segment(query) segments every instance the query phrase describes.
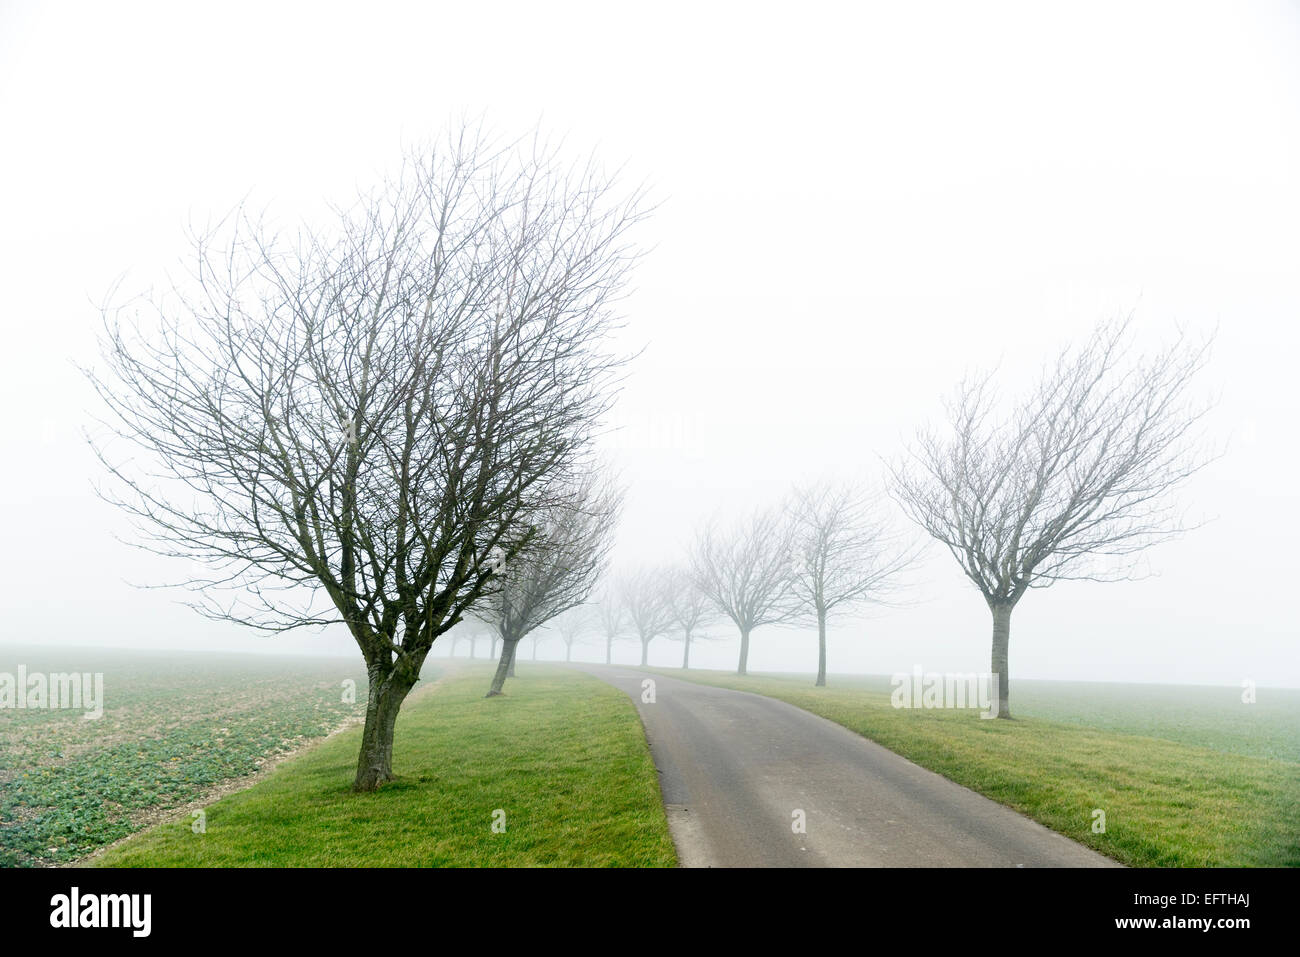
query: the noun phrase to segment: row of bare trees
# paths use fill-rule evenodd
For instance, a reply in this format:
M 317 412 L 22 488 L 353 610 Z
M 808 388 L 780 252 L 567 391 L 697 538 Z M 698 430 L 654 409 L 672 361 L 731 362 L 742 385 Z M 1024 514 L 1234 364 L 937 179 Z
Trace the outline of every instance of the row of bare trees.
M 648 210 L 641 190 L 625 191 L 593 161 L 574 168 L 538 138 L 503 144 L 465 126 L 434 146 L 411 150 L 395 177 L 324 221 L 286 226 L 240 211 L 195 238 L 190 271 L 165 292 L 105 308 L 101 368 L 86 371 L 107 412 L 94 446 L 111 479 L 102 493 L 139 522 L 139 545 L 206 570 L 183 580 L 201 613 L 271 632 L 341 623 L 353 638 L 366 666 L 370 687 L 354 787 L 370 791 L 391 778 L 395 720 L 435 641 L 472 617 L 492 625 L 502 650 L 490 694 L 499 693 L 513 666 L 519 641 L 553 621 L 570 646 L 593 626 L 607 642 L 634 634 L 645 662 L 653 640 L 670 634 L 684 639 L 683 664 L 709 624 L 728 619 L 739 633 L 742 675 L 754 629 L 806 617 L 819 625 L 819 684 L 824 683 L 827 623 L 865 602 L 889 600 L 915 552 L 889 530 L 878 507 L 854 486 L 818 485 L 734 525 L 704 527 L 682 569 L 630 574 L 588 614 L 583 609 L 603 576 L 622 495 L 596 460 L 597 440 L 628 357 L 614 348 L 619 303 L 639 250 L 631 235 Z M 993 617 L 993 671 L 1000 674 L 1005 716 L 1010 613 L 1028 589 L 1065 579 L 1131 575 L 1138 552 L 1184 527 L 1166 494 L 1206 462 L 1190 445 L 1203 409 L 1188 397 L 1207 350 L 1180 338 L 1161 353 L 1128 362 L 1129 323 L 1120 321 L 1047 367 L 1036 389 L 1001 419 L 991 374 L 962 385 L 941 431 L 925 431 L 889 472 L 889 492 L 914 522 L 947 548 L 987 601 Z
M 605 664 L 613 663 L 613 645 L 615 641 L 637 641 L 640 647 L 642 667 L 648 663 L 650 645 L 657 637 L 683 641 L 682 668 L 689 667 L 692 642 L 709 639 L 701 630 L 718 619 L 707 598 L 698 588 L 685 569 L 642 568 L 626 574 L 607 584 L 599 598 L 584 604 L 571 604 L 550 620 L 551 630 L 565 646 L 565 661 L 572 660 L 573 647 L 596 637 L 605 644 Z M 535 645 L 544 635 L 536 630 L 532 635 Z M 485 616 L 492 621 L 491 611 Z
M 746 675 L 752 631 L 766 625 L 814 622 L 819 630 L 817 686 L 825 686 L 827 621 L 868 603 L 891 602 L 903 584 L 903 574 L 916 560 L 916 550 L 889 526 L 878 500 L 853 483 L 824 482 L 796 489 L 784 506 L 759 509 L 743 520 L 725 527 L 711 522 L 698 535 L 690 559 L 690 578 L 713 610 L 733 623 L 741 638 L 737 674 Z
M 1151 355 L 1134 355 L 1132 317 L 1103 323 L 1087 343 L 1061 351 L 1022 398 L 1000 416 L 993 372 L 965 379 L 946 406 L 947 421 L 942 429 L 923 429 L 902 457 L 887 464 L 887 494 L 913 523 L 946 548 L 983 596 L 992 616 L 990 672 L 998 677 L 998 717 L 1010 718 L 1009 642 L 1011 613 L 1027 591 L 1064 580 L 1108 581 L 1138 576 L 1142 551 L 1187 529 L 1171 492 L 1214 458 L 1195 434 L 1210 405 L 1190 391 L 1208 357 L 1210 343 L 1181 336 Z M 870 603 L 893 603 L 919 551 L 891 527 L 880 496 L 868 496 L 859 485 L 824 482 L 796 490 L 783 506 L 760 509 L 733 525 L 707 524 L 698 534 L 687 563 L 680 569 L 642 570 L 606 592 L 595 611 L 607 646 L 628 630 L 640 641 L 644 666 L 652 639 L 671 632 L 684 639 L 683 667 L 689 667 L 690 642 L 699 628 L 726 619 L 740 635 L 737 675 L 747 674 L 751 634 L 761 626 L 816 623 L 818 634 L 817 686 L 825 685 L 827 622 Z
M 887 603 L 900 591 L 902 574 L 914 561 L 917 551 L 887 525 L 878 501 L 853 484 L 823 483 L 796 490 L 782 506 L 758 511 L 743 521 L 726 527 L 712 522 L 700 531 L 688 559 L 678 566 L 644 567 L 626 573 L 607 584 L 598 602 L 567 602 L 555 625 L 570 654 L 574 641 L 597 633 L 605 642 L 606 663 L 611 663 L 615 640 L 634 639 L 640 644 L 640 665 L 647 666 L 652 642 L 661 636 L 682 642 L 682 668 L 689 668 L 692 643 L 712 637 L 705 631 L 726 620 L 736 627 L 741 640 L 737 674 L 746 674 L 751 632 L 764 625 L 815 623 L 818 630 L 818 686 L 826 684 L 826 642 L 828 621 L 867 603 Z M 590 593 L 591 567 L 581 577 L 584 593 Z

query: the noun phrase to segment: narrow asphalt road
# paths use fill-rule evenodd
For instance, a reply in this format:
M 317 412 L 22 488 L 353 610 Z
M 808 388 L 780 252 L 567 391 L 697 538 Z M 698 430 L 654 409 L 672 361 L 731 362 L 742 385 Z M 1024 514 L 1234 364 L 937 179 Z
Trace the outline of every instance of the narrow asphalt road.
M 682 866 L 855 866 L 1092 867 L 1119 866 L 1111 860 L 831 722 L 776 699 L 650 674 L 625 667 L 591 665 L 580 668 L 631 695 L 640 713 L 658 771 L 672 835 Z M 643 701 L 645 680 L 654 680 L 654 703 Z M 802 834 L 793 826 L 802 818 Z

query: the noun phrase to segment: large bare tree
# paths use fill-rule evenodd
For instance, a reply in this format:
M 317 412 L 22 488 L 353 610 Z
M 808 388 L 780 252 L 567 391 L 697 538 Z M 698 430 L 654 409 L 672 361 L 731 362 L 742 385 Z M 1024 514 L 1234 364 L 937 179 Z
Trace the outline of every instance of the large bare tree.
M 691 558 L 691 576 L 719 613 L 730 619 L 739 630 L 741 639 L 737 675 L 746 675 L 750 637 L 755 628 L 788 621 L 798 612 L 792 596 L 789 558 L 794 526 L 782 508 L 758 509 L 746 520 L 725 528 L 709 522 L 698 534 Z
M 641 667 L 648 665 L 648 651 L 652 640 L 668 632 L 672 625 L 672 611 L 669 599 L 669 582 L 666 570 L 658 567 L 644 567 L 631 573 L 624 579 L 622 589 L 622 600 L 630 627 L 634 631 L 641 644 Z
M 817 687 L 826 686 L 827 621 L 832 614 L 842 614 L 868 602 L 885 603 L 901 586 L 900 574 L 915 560 L 915 554 L 890 527 L 875 498 L 855 484 L 824 482 L 794 489 L 789 508 L 794 525 L 791 558 L 791 590 L 794 598 L 817 623 L 819 644 Z
M 512 675 L 519 641 L 541 626 L 583 604 L 604 571 L 623 494 L 593 473 L 575 490 L 571 501 L 549 507 L 544 517 L 540 533 L 527 550 L 500 569 L 501 585 L 479 613 L 492 625 L 502 640 L 501 656 L 487 696 L 500 695 L 506 678 Z
M 946 406 L 948 425 L 940 432 L 923 428 L 905 458 L 891 466 L 893 495 L 912 519 L 947 548 L 984 597 L 992 616 L 991 672 L 999 679 L 999 718 L 1010 718 L 1008 653 L 1011 613 L 1028 590 L 1063 580 L 1112 580 L 1137 577 L 1139 552 L 1187 528 L 1171 493 L 1210 459 L 1195 433 L 1210 405 L 1191 394 L 1193 382 L 1207 361 L 1210 341 L 1194 342 L 1183 333 L 1152 355 L 1134 356 L 1132 317 L 1102 323 L 1087 344 L 1065 349 L 1043 369 L 1035 387 L 1001 416 L 992 372 L 966 379 Z
M 191 274 L 167 293 L 105 312 L 104 368 L 91 373 L 116 437 L 98 448 L 115 482 L 104 493 L 139 520 L 146 547 L 206 564 L 213 572 L 191 581 L 200 612 L 270 631 L 343 623 L 356 641 L 369 673 L 369 695 L 354 787 L 367 791 L 392 778 L 393 725 L 434 641 L 497 588 L 494 569 L 527 550 L 541 515 L 590 467 L 592 437 L 611 405 L 623 358 L 612 350 L 618 303 L 636 255 L 629 232 L 646 209 L 639 193 L 626 194 L 594 163 L 572 167 L 537 139 L 496 146 L 473 129 L 458 129 L 432 147 L 413 149 L 392 179 L 327 220 L 281 232 L 241 212 L 197 239 Z

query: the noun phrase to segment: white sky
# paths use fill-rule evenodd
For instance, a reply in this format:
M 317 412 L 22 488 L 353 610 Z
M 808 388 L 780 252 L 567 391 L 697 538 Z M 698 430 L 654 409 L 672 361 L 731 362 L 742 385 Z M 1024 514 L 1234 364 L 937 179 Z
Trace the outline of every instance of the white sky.
M 1064 585 L 1029 594 L 1012 619 L 1012 677 L 1300 685 L 1294 546 L 1297 536 L 1296 367 L 1300 264 L 1300 7 L 1291 3 L 761 4 L 41 4 L 0 1 L 0 287 L 4 298 L 0 388 L 6 412 L 0 490 L 10 533 L 0 556 L 0 641 L 350 652 L 346 635 L 263 637 L 200 619 L 164 592 L 135 590 L 122 580 L 166 581 L 177 569 L 113 541 L 124 522 L 90 492 L 94 464 L 79 435 L 94 405 L 72 363 L 93 361 L 97 302 L 118 275 L 143 285 L 184 254 L 183 225 L 225 211 L 246 194 L 300 208 L 371 182 L 407 141 L 434 133 L 452 116 L 482 111 L 504 133 L 542 125 L 650 180 L 665 204 L 643 236 L 654 247 L 627 305 L 630 341 L 650 344 L 624 394 L 618 456 L 632 487 L 618 555 L 626 562 L 675 559 L 701 517 L 774 499 L 793 481 L 827 473 L 878 477 L 877 454 L 891 455 L 968 366 L 1001 361 L 1010 382 L 1103 316 L 1137 307 L 1143 337 L 1161 338 L 1179 323 L 1220 335 L 1207 387 L 1223 395 L 1211 425 L 1229 453 L 1184 490 L 1182 501 L 1213 524 L 1150 555 L 1159 577 L 1138 583 Z M 933 550 L 913 606 L 840 627 L 831 638 L 831 671 L 985 670 L 988 659 L 988 611 L 948 557 Z M 758 631 L 751 669 L 813 669 L 812 635 Z M 696 665 L 734 666 L 735 640 L 692 653 Z M 681 646 L 662 642 L 651 660 L 673 664 Z

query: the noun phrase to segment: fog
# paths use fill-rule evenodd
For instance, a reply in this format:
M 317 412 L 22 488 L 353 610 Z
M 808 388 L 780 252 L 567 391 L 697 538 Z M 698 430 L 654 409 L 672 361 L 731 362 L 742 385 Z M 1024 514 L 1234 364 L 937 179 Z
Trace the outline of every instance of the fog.
M 1286 3 L 731 5 L 491 4 L 239 5 L 0 4 L 0 282 L 5 302 L 0 382 L 6 412 L 0 497 L 8 513 L 0 642 L 357 654 L 343 630 L 269 637 L 197 617 L 171 592 L 136 588 L 184 577 L 184 569 L 118 541 L 134 533 L 91 487 L 101 472 L 83 437 L 99 410 L 76 365 L 94 362 L 98 306 L 118 278 L 133 292 L 175 271 L 187 249 L 184 227 L 221 215 L 243 199 L 306 215 L 375 181 L 409 144 L 469 114 L 508 134 L 539 124 L 646 182 L 662 205 L 639 235 L 649 250 L 626 303 L 625 347 L 646 349 L 631 368 L 606 447 L 629 485 L 615 565 L 679 560 L 699 522 L 779 500 L 792 483 L 828 475 L 872 481 L 967 369 L 998 364 L 1008 393 L 1032 377 L 1044 359 L 1106 317 L 1133 310 L 1142 342 L 1164 342 L 1180 327 L 1218 337 L 1202 390 L 1218 400 L 1206 428 L 1224 454 L 1178 492 L 1199 529 L 1150 551 L 1153 577 L 1129 583 L 1063 583 L 1025 597 L 1012 628 L 1012 672 L 1026 678 L 1300 686 L 1293 544 L 1298 532 L 1295 354 L 1300 342 L 1300 7 Z M 986 669 L 989 611 L 947 553 L 932 545 L 906 605 L 831 624 L 830 672 Z M 814 670 L 815 633 L 769 627 L 755 632 L 749 670 Z M 693 667 L 734 667 L 737 642 L 730 628 L 711 629 L 725 640 L 692 647 Z M 652 664 L 680 663 L 681 644 L 656 639 Z M 617 660 L 636 662 L 639 646 L 627 642 Z M 604 660 L 595 642 L 580 656 Z

